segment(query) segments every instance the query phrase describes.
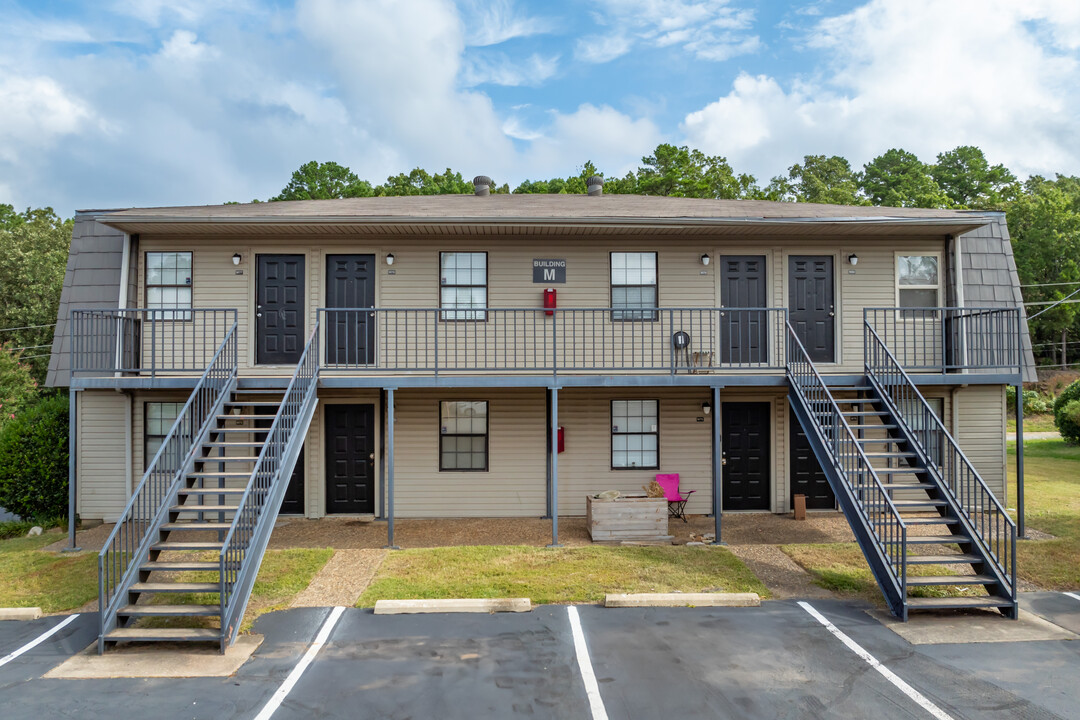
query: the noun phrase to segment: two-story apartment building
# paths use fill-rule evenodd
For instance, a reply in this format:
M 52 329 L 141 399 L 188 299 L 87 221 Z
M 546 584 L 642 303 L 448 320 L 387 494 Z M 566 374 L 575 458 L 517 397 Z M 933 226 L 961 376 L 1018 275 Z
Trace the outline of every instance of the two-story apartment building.
M 173 569 L 158 555 L 187 547 L 221 552 L 222 588 L 244 585 L 248 554 L 258 559 L 276 514 L 339 515 L 394 517 L 552 516 L 556 543 L 558 516 L 584 515 L 586 494 L 607 490 L 638 491 L 658 472 L 680 473 L 682 488 L 695 490 L 688 513 L 788 512 L 797 493 L 813 508 L 840 508 L 867 530 L 861 544 L 905 591 L 896 538 L 905 502 L 969 542 L 987 508 L 1006 499 L 1005 389 L 1031 370 L 1030 349 L 1004 217 L 995 213 L 602 195 L 596 182 L 591 196 L 485 195 L 481 177 L 476 196 L 407 197 L 80 212 L 77 217 L 48 382 L 72 387 L 74 498 L 80 517 L 119 523 L 103 556 L 104 606 L 119 608 L 121 626 L 138 618 L 130 584 Z M 176 542 L 187 530 L 217 531 L 205 545 Z M 115 619 L 103 622 L 103 639 L 122 639 Z M 980 494 L 976 509 L 955 507 L 963 494 Z M 234 614 L 223 589 L 221 616 Z

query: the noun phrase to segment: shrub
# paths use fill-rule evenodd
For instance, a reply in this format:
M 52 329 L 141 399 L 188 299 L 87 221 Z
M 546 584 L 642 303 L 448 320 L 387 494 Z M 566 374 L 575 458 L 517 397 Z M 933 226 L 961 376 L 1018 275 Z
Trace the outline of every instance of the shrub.
M 10 419 L 0 430 L 0 506 L 25 519 L 32 519 L 61 516 L 66 512 L 68 495 L 68 399 L 59 395 L 44 399 Z
M 1065 440 L 1074 444 L 1080 444 L 1080 415 L 1077 411 L 1077 405 L 1080 405 L 1080 379 L 1065 388 L 1055 400 L 1053 406 L 1055 423 L 1061 435 Z
M 1023 410 L 1025 415 L 1042 414 L 1049 412 L 1051 408 L 1052 401 L 1040 395 L 1038 391 L 1032 390 L 1023 390 Z M 1007 386 L 1007 407 L 1009 412 L 1013 413 L 1015 406 L 1015 387 L 1011 386 Z
M 7 344 L 0 346 L 0 428 L 37 400 L 38 387 L 36 380 L 34 380 L 30 366 L 21 360 L 19 354 L 13 352 Z

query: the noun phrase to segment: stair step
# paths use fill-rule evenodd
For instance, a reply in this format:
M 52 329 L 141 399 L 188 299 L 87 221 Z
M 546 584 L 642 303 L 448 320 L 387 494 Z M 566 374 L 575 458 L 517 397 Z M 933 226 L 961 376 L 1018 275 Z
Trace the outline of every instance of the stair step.
M 151 545 L 152 550 L 165 552 L 180 551 L 220 551 L 222 547 L 222 543 L 218 542 L 177 541 L 169 541 L 161 542 Z
M 249 478 L 252 472 L 233 472 L 225 471 L 221 472 L 205 471 L 190 473 L 186 477 L 193 478 Z
M 878 411 L 842 411 L 842 414 L 846 417 L 881 417 L 890 415 L 889 411 L 883 410 Z
M 977 597 L 925 598 L 910 597 L 906 599 L 909 609 L 946 609 L 979 608 L 983 607 L 996 608 L 1011 607 L 1014 603 L 1007 598 L 996 596 L 979 596 Z
M 140 565 L 140 570 L 151 572 L 175 572 L 198 571 L 216 571 L 220 569 L 219 563 L 210 561 L 180 561 L 176 562 L 160 561 L 150 561 Z
M 200 522 L 188 521 L 190 522 L 166 523 L 162 525 L 161 529 L 167 531 L 205 531 L 209 530 L 220 531 L 228 531 L 231 527 L 231 523 L 225 522 Z
M 964 553 L 951 553 L 953 554 L 933 555 L 908 555 L 905 561 L 909 564 L 964 564 L 981 563 L 985 561 L 979 556 L 974 554 Z
M 922 474 L 928 472 L 924 468 L 912 467 L 901 467 L 897 468 L 881 467 L 873 467 L 874 471 L 879 475 L 909 475 Z
M 251 434 L 255 432 L 261 432 L 265 433 L 269 428 L 260 428 L 243 427 L 239 428 L 210 428 L 209 430 L 210 434 L 233 433 L 240 433 Z M 204 445 L 209 445 L 212 443 L 204 443 Z M 227 443 L 230 444 L 239 444 L 237 443 Z
M 914 576 L 908 575 L 906 583 L 910 586 L 958 585 L 979 585 L 997 583 L 996 578 L 990 575 L 955 575 L 933 576 Z
M 901 451 L 895 452 L 877 452 L 863 453 L 869 458 L 898 458 L 896 459 L 912 458 L 917 457 L 916 453 Z
M 954 524 L 959 522 L 957 518 L 950 516 L 934 516 L 932 517 L 905 517 L 904 522 L 908 525 L 935 525 Z
M 200 582 L 187 582 L 159 583 L 144 582 L 133 584 L 130 589 L 131 592 L 142 593 L 196 593 L 200 592 L 217 593 L 220 591 L 220 584 L 215 582 L 208 583 Z
M 246 401 L 240 400 L 236 400 L 232 401 L 226 401 L 223 405 L 230 407 L 280 407 L 282 401 L 272 401 L 250 400 Z
M 899 490 L 903 489 L 920 490 L 925 490 L 934 489 L 937 487 L 931 483 L 913 482 L 883 482 L 882 485 L 886 490 Z
M 898 428 L 897 424 L 854 424 L 848 423 L 849 427 L 853 430 L 879 429 L 885 429 L 889 430 Z
M 941 500 L 921 499 L 919 500 L 894 500 L 892 504 L 899 509 L 930 508 L 940 507 L 948 505 L 947 501 Z
M 238 447 L 261 447 L 266 443 L 263 441 L 213 441 L 201 443 L 203 447 Z
M 211 488 L 210 487 L 202 488 L 192 487 L 179 490 L 177 494 L 184 495 L 238 495 L 244 493 L 247 488 L 241 487 Z
M 120 608 L 116 614 L 122 616 L 135 617 L 176 616 L 212 616 L 216 617 L 220 615 L 220 605 L 185 604 L 177 605 L 155 604 L 144 604 L 142 605 L 130 605 Z
M 226 512 L 238 510 L 236 505 L 225 505 L 219 504 L 209 505 L 197 504 L 195 505 L 175 505 L 170 508 L 170 512 Z
M 215 419 L 228 421 L 229 420 L 263 420 L 272 421 L 275 416 L 268 414 L 218 414 Z
M 195 462 L 204 463 L 240 462 L 252 463 L 258 460 L 257 456 L 223 456 L 209 455 L 196 458 Z
M 840 398 L 834 398 L 837 404 L 866 404 L 879 403 L 882 401 L 877 398 L 852 398 L 848 399 Z
M 213 641 L 217 643 L 220 639 L 220 631 L 215 629 L 193 628 L 116 628 L 105 636 L 105 641 L 145 641 L 198 642 Z
M 270 395 L 274 394 L 279 395 L 283 395 L 285 390 L 272 388 L 238 388 L 233 391 L 232 395 L 240 395 L 253 394 Z
M 972 540 L 965 535 L 914 535 L 908 534 L 907 541 L 907 545 L 918 544 L 971 544 Z

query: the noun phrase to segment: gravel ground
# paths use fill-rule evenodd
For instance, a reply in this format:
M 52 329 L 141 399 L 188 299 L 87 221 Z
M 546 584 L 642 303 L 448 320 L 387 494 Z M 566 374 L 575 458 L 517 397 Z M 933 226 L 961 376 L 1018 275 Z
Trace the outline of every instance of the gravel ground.
M 339 606 L 352 607 L 370 582 L 388 551 L 383 549 L 341 549 L 335 551 L 334 555 L 316 575 L 310 585 L 293 600 L 292 607 L 316 607 Z
M 730 545 L 729 550 L 747 565 L 772 593 L 773 599 L 800 598 L 830 598 L 835 597 L 829 591 L 813 583 L 813 577 L 775 545 Z

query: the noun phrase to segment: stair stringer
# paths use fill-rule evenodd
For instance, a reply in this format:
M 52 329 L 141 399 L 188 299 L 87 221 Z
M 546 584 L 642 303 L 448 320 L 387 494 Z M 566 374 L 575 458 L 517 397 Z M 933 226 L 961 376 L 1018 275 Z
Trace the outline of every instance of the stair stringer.
M 924 471 L 927 479 L 936 486 L 938 497 L 947 503 L 947 511 L 944 507 L 938 510 L 943 514 L 948 512 L 958 520 L 958 524 L 970 540 L 970 548 L 982 558 L 980 566 L 983 572 L 989 572 L 996 580 L 995 585 L 983 586 L 991 596 L 995 594 L 1012 600 L 1011 609 L 1003 614 L 1012 619 L 1018 619 L 1018 598 L 1007 579 L 1003 576 L 997 563 L 990 560 L 990 553 L 982 536 L 969 520 L 967 513 L 960 505 L 954 495 L 947 486 L 936 465 L 929 460 L 925 450 L 915 437 L 906 418 L 884 390 L 873 373 L 867 373 L 866 378 L 874 394 L 888 411 L 892 422 L 897 428 L 894 433 L 907 443 L 908 448 L 916 454 L 917 466 Z M 949 440 L 955 447 L 955 441 L 949 436 Z
M 898 580 L 891 571 L 888 558 L 876 534 L 863 515 L 860 502 L 842 476 L 842 472 L 818 426 L 812 419 L 797 391 L 793 389 L 788 394 L 789 403 L 805 434 L 812 451 L 817 459 L 865 557 L 875 579 L 892 614 L 903 621 L 907 621 L 906 582 L 906 569 Z
M 235 621 L 230 625 L 221 627 L 221 653 L 234 643 L 240 629 L 253 586 L 279 513 L 284 496 L 318 404 L 316 392 L 311 392 L 308 401 L 300 413 L 277 473 L 273 480 L 264 512 L 269 513 L 245 550 L 244 571 L 237 580 L 232 592 L 239 603 L 239 610 L 235 615 Z M 222 607 L 221 619 L 225 619 L 225 608 Z M 224 583 L 224 574 L 219 577 L 219 583 Z M 223 591 L 219 597 L 226 597 Z

